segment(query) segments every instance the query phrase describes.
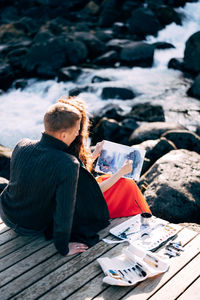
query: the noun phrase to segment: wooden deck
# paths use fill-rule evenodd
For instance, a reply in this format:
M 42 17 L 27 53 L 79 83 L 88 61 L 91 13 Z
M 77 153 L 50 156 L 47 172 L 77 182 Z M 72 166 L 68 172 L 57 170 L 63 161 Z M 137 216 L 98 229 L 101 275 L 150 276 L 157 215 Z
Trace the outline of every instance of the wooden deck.
M 170 265 L 169 271 L 155 278 L 148 279 L 134 287 L 125 287 L 109 286 L 101 282 L 104 275 L 96 259 L 102 256 L 107 256 L 111 257 L 119 254 L 124 244 L 112 245 L 108 245 L 101 241 L 84 253 L 68 257 L 64 257 L 58 254 L 52 242 L 46 241 L 42 238 L 38 238 L 22 237 L 17 235 L 0 221 L 0 300 L 15 299 L 43 299 L 53 300 L 66 299 L 83 300 L 96 299 L 100 300 L 105 299 L 141 300 L 145 299 L 158 300 L 169 300 L 173 299 L 186 300 L 200 300 L 200 234 L 186 228 L 181 228 L 178 234 L 177 240 L 183 243 L 185 250 L 181 255 L 174 258 L 169 259 Z M 123 218 L 113 220 L 110 226 L 101 232 L 101 238 L 105 237 L 109 235 L 109 229 L 125 220 Z

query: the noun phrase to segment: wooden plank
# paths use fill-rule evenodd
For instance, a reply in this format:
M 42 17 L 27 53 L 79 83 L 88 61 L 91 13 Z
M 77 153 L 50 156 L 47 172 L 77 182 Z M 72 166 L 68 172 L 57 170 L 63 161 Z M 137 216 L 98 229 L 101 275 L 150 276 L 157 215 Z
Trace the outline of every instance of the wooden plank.
M 13 240 L 8 241 L 8 242 L 1 246 L 0 247 L 0 258 L 2 258 L 7 255 L 8 255 L 12 252 L 15 251 L 20 248 L 32 241 L 36 239 L 36 237 L 19 236 Z
M 0 272 L 1 272 L 21 260 L 29 256 L 35 252 L 51 243 L 51 242 L 41 238 L 37 238 L 37 239 L 28 244 L 25 245 L 19 249 L 0 259 Z
M 200 277 L 185 291 L 184 292 L 181 296 L 176 299 L 178 300 L 189 300 L 187 299 L 195 300 L 199 300 L 200 298 Z
M 89 299 L 93 298 L 100 300 L 98 299 L 102 299 L 106 300 L 111 298 L 111 295 L 113 299 L 118 299 L 125 296 L 127 294 L 137 288 L 135 287 L 125 287 L 111 286 L 107 285 L 104 290 L 102 287 L 102 292 L 95 298 L 95 296 L 96 296 L 92 290 L 90 290 L 90 284 L 92 283 L 88 283 L 87 287 L 84 287 L 90 297 L 87 298 Z M 184 228 L 184 229 L 180 231 L 177 238 L 175 240 L 179 241 L 181 240 L 183 244 L 183 245 L 187 245 L 196 235 L 197 237 L 197 233 L 191 230 Z M 144 290 L 149 288 L 149 293 L 151 290 L 149 286 L 149 279 L 142 282 L 142 286 L 144 286 Z M 141 286 L 141 290 L 140 288 L 141 284 L 137 286 L 138 294 L 143 293 L 143 289 Z M 196 251 L 197 251 L 194 244 L 194 251 L 190 253 L 192 257 L 195 255 Z M 146 295 L 143 294 L 141 298 L 142 299 L 146 299 Z M 162 275 L 158 277 L 158 281 L 161 280 Z M 158 253 L 162 255 L 162 251 L 161 249 Z M 187 258 L 185 258 L 185 262 L 187 262 Z M 173 258 L 174 261 L 177 258 Z M 169 273 L 169 270 L 165 275 Z M 89 289 L 87 291 L 86 288 L 87 288 Z M 138 299 L 140 299 L 139 296 Z M 135 295 L 134 298 L 135 300 Z
M 5 232 L 0 235 L 0 246 L 11 240 L 12 240 L 19 236 L 19 235 L 12 230 L 8 230 L 10 231 Z
M 174 299 L 178 297 L 190 284 L 200 276 L 200 271 L 199 267 L 200 263 L 200 254 L 199 254 L 192 260 L 177 274 L 168 282 L 155 294 L 149 298 L 148 299 L 154 300 L 158 300 L 162 299 L 163 300 Z
M 140 299 L 140 300 L 145 298 L 146 299 L 151 296 L 157 291 L 161 288 L 178 272 L 195 256 L 200 253 L 200 235 L 199 235 L 193 239 L 190 243 L 185 246 L 185 250 L 183 254 L 181 254 L 181 256 L 170 259 L 170 267 L 169 271 L 163 274 L 163 275 L 153 279 L 148 279 L 144 282 L 143 282 L 139 285 L 134 290 L 129 293 L 123 298 L 121 299 L 129 299 L 129 300 L 134 298 L 134 300 Z

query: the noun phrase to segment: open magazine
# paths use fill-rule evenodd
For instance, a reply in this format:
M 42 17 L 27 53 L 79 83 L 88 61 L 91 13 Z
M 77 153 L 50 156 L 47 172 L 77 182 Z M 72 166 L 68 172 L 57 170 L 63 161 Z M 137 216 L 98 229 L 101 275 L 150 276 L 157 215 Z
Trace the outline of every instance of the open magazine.
M 146 151 L 144 150 L 135 149 L 134 147 L 131 147 L 116 143 L 108 141 L 105 140 L 103 146 L 102 150 L 96 164 L 95 171 L 98 172 L 102 173 L 113 174 L 123 166 L 126 160 L 132 160 L 133 162 L 133 167 L 132 172 L 126 175 L 124 175 L 124 177 L 133 179 L 137 181 L 140 177 L 141 172 L 145 154 Z

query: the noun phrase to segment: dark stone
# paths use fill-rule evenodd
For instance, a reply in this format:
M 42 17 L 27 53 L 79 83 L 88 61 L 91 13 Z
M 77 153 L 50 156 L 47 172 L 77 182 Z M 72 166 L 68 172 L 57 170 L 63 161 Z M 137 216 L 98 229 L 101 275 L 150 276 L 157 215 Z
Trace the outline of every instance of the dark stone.
M 91 81 L 93 83 L 98 83 L 103 82 L 110 81 L 110 79 L 105 77 L 95 76 L 94 76 Z
M 152 105 L 148 102 L 146 103 L 137 104 L 133 106 L 129 115 L 133 117 L 136 121 L 140 121 L 153 122 L 165 121 L 164 111 L 161 105 Z
M 102 27 L 111 27 L 114 22 L 117 21 L 120 15 L 120 8 L 122 4 L 122 1 L 120 0 L 105 0 L 102 5 L 101 11 L 99 19 L 99 26 Z
M 9 88 L 14 78 L 13 76 L 13 72 L 11 67 L 7 64 L 1 64 L 0 67 L 0 89 L 4 90 L 5 91 Z
M 27 54 L 28 52 L 28 48 L 24 47 L 23 47 L 12 50 L 8 53 L 7 58 L 8 61 L 11 66 L 12 66 L 16 74 L 16 71 L 19 71 L 19 69 L 23 69 L 24 65 L 24 58 Z M 22 75 L 23 77 L 23 74 Z
M 83 71 L 79 68 L 75 66 L 71 66 L 69 67 L 65 67 L 60 69 L 58 73 L 58 82 L 63 81 L 75 81 L 82 72 Z
M 121 125 L 119 129 L 118 135 L 116 137 L 115 141 L 121 144 L 128 145 L 129 143 L 129 138 L 131 134 L 138 126 L 137 122 L 133 119 L 135 118 L 126 118 L 119 124 Z
M 92 135 L 92 144 L 95 144 L 103 140 L 116 141 L 116 137 L 118 136 L 118 131 L 119 133 L 120 126 L 117 121 L 111 119 L 103 118 L 102 118 L 93 130 Z
M 199 99 L 200 99 L 200 73 L 195 79 L 193 83 L 189 89 L 188 88 L 187 94 L 192 97 Z
M 22 31 L 29 36 L 33 36 L 38 30 L 40 25 L 37 22 L 37 21 L 29 17 L 22 17 L 21 19 L 14 23 L 14 25 L 17 30 L 21 30 Z
M 12 23 L 10 24 L 4 24 L 0 26 L 0 43 L 5 44 L 10 44 L 16 41 L 18 41 L 24 39 L 25 36 L 23 31 L 16 29 L 16 27 Z
M 149 5 L 149 7 L 154 13 L 157 18 L 162 26 L 165 26 L 170 24 L 174 22 L 175 23 L 179 25 L 182 25 L 181 18 L 180 16 L 172 7 L 164 5 L 157 5 L 153 4 L 155 5 Z
M 165 132 L 162 136 L 169 140 L 173 142 L 178 149 L 186 149 L 192 151 L 194 151 L 200 154 L 200 137 L 196 134 L 190 131 L 186 130 L 172 130 Z
M 7 24 L 11 23 L 19 18 L 18 12 L 16 8 L 17 7 L 10 6 L 8 6 L 4 8 L 1 12 L 1 20 L 2 24 Z
M 181 58 L 172 58 L 168 63 L 168 68 L 169 68 L 182 71 L 184 70 L 184 66 L 183 59 Z
M 0 194 L 8 184 L 9 182 L 6 178 L 0 177 Z
M 127 35 L 128 31 L 128 26 L 124 23 L 119 22 L 115 22 L 112 27 L 113 29 L 114 35 L 118 37 L 122 37 L 123 38 L 126 33 Z
M 187 222 L 195 222 L 199 223 L 200 205 L 200 180 L 199 176 L 200 170 L 200 155 L 195 152 L 188 151 L 184 149 L 180 150 L 175 150 L 171 151 L 162 157 L 151 167 L 149 171 L 142 176 L 138 184 L 140 185 L 145 181 L 148 185 L 144 194 L 147 201 L 153 214 L 154 215 L 174 223 Z
M 129 66 L 136 66 L 147 67 L 151 67 L 153 63 L 154 50 L 154 46 L 148 44 L 143 42 L 133 42 L 133 43 L 123 47 L 121 50 L 120 55 L 120 57 L 122 64 Z
M 90 93 L 95 91 L 96 89 L 94 87 L 90 86 L 80 86 L 82 87 L 77 87 L 70 90 L 69 91 L 69 96 L 77 96 L 81 93 L 86 92 L 90 92 Z
M 135 34 L 143 38 L 147 35 L 156 35 L 158 31 L 162 29 L 162 27 L 160 23 L 153 12 L 149 9 L 145 8 L 139 8 L 133 11 L 132 16 L 129 21 L 129 30 L 131 34 Z
M 105 66 L 114 66 L 117 61 L 119 61 L 119 55 L 116 51 L 112 50 L 100 56 L 93 60 L 93 64 L 94 63 L 98 65 Z
M 132 90 L 128 89 L 129 88 L 112 87 L 104 87 L 101 95 L 102 99 L 120 99 L 124 100 L 133 99 L 135 96 Z
M 113 31 L 111 30 L 99 30 L 99 29 L 95 32 L 95 36 L 100 40 L 103 42 L 106 42 L 112 39 L 113 37 Z
M 199 72 L 200 74 L 200 31 L 199 31 L 189 36 L 191 37 L 187 40 L 184 53 L 184 69 L 190 73 L 197 75 Z
M 187 1 L 189 0 L 165 0 L 165 2 L 164 0 L 165 4 L 176 8 L 178 7 L 182 7 L 185 6 L 186 2 L 191 2 L 191 0 Z
M 106 43 L 106 47 L 110 50 L 114 50 L 119 52 L 123 47 L 124 46 L 131 44 L 132 44 L 132 41 L 125 39 L 111 39 L 110 41 Z
M 146 140 L 152 140 L 160 138 L 162 134 L 170 130 L 174 130 L 185 129 L 184 126 L 181 125 L 177 123 L 157 122 L 150 122 L 152 123 L 148 123 L 140 125 L 132 134 L 129 140 L 129 144 L 131 145 L 140 143 Z
M 12 150 L 4 147 L 0 145 L 0 176 L 5 178 L 8 179 L 9 179 L 10 175 L 10 161 L 12 153 Z
M 28 81 L 25 79 L 17 79 L 12 85 L 15 89 L 19 89 L 23 90 L 28 84 Z
M 173 44 L 165 42 L 156 42 L 152 44 L 155 48 L 156 49 L 166 49 L 175 48 L 175 46 Z

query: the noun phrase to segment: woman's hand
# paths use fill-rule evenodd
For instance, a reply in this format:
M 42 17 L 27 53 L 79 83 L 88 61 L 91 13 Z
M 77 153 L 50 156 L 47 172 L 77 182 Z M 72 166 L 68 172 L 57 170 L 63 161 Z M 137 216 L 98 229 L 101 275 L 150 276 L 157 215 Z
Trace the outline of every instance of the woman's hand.
M 68 256 L 78 253 L 85 252 L 88 248 L 88 246 L 82 243 L 72 242 L 71 241 L 68 245 L 69 249 L 69 253 L 68 251 L 67 256 Z
M 125 163 L 117 172 L 119 172 L 119 173 L 121 177 L 132 172 L 133 166 L 133 161 L 131 160 L 127 160 Z
M 92 157 L 93 161 L 97 159 L 97 158 L 100 154 L 103 147 L 104 141 L 100 141 L 102 142 L 98 142 L 95 147 L 94 152 L 93 150 Z

